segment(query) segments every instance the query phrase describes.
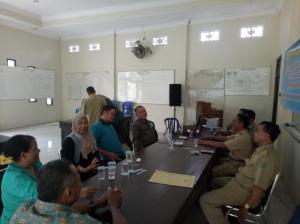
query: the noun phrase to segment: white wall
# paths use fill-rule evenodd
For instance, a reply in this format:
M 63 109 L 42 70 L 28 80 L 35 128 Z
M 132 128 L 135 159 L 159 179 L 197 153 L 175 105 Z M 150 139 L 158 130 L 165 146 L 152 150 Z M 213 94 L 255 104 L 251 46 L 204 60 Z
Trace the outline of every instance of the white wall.
M 280 49 L 284 57 L 284 51 L 300 38 L 300 2 L 296 0 L 286 0 L 282 11 L 280 15 Z M 295 150 L 299 150 L 299 146 L 296 148 L 290 148 L 286 147 L 286 142 L 287 140 L 285 135 L 282 135 L 278 142 L 279 148 L 279 157 L 281 160 L 282 171 L 287 174 L 295 170 L 299 170 L 300 158 L 296 157 L 291 157 L 288 155 L 293 155 Z M 283 123 L 292 121 L 293 115 L 296 116 L 298 115 L 288 109 L 282 106 L 279 97 L 279 101 L 277 121 L 279 124 L 283 124 Z M 300 186 L 289 186 L 289 187 L 293 194 L 297 194 L 299 196 L 296 198 L 300 199 L 300 195 L 298 190 Z M 293 160 L 286 160 L 282 158 L 293 158 Z M 282 80 L 283 75 L 282 73 L 281 78 Z M 282 68 L 283 71 L 283 65 Z
M 109 35 L 96 38 L 89 38 L 74 40 L 62 41 L 61 56 L 62 54 L 62 74 L 69 72 L 74 72 L 78 71 L 82 72 L 97 71 L 108 71 L 116 76 L 118 71 L 160 70 L 175 69 L 175 81 L 182 84 L 182 92 L 184 92 L 185 78 L 186 52 L 186 25 L 172 28 L 156 30 L 146 30 L 146 38 L 151 41 L 153 36 L 168 36 L 168 46 L 163 46 L 151 47 L 153 54 L 141 60 L 136 58 L 132 53 L 130 48 L 125 48 L 125 41 L 138 38 L 138 39 L 142 39 L 142 32 L 136 33 L 120 33 L 116 35 L 116 43 L 114 44 L 114 35 Z M 165 128 L 163 122 L 163 118 L 173 116 L 173 109 L 167 105 L 163 105 L 145 104 L 150 119 L 156 123 L 158 131 L 163 132 Z M 92 42 L 99 42 L 103 48 L 98 52 L 87 52 L 87 47 L 81 52 L 77 54 L 72 54 L 68 53 L 68 46 L 74 44 L 79 44 L 82 48 Z M 74 115 L 74 108 L 81 104 L 81 100 L 67 100 L 65 96 L 63 96 L 64 105 L 63 110 L 63 119 L 71 119 Z M 177 108 L 177 116 L 182 123 L 183 120 L 183 106 Z M 107 83 L 113 91 L 116 87 L 116 82 L 112 83 Z M 115 45 L 115 53 L 116 61 L 114 64 L 114 47 Z M 66 85 L 63 85 L 63 92 L 65 91 Z M 108 97 L 114 97 L 114 95 Z
M 16 58 L 17 66 L 22 67 L 26 67 L 29 65 L 35 66 L 38 68 L 51 70 L 55 71 L 55 91 L 54 106 L 46 106 L 46 99 L 38 99 L 38 103 L 29 103 L 28 100 L 0 101 L 0 130 L 11 129 L 11 128 L 20 127 L 37 124 L 53 122 L 61 119 L 61 104 L 60 59 L 60 43 L 59 41 L 12 29 L 4 26 L 0 26 L 0 63 L 6 65 L 7 58 Z
M 257 113 L 257 120 L 271 120 L 274 79 L 274 68 L 276 59 L 279 55 L 279 48 L 278 50 L 279 38 L 273 33 L 278 33 L 279 16 L 276 14 L 263 16 L 248 17 L 217 22 L 213 22 L 202 24 L 192 24 L 190 27 L 188 56 L 189 58 L 188 69 L 238 68 L 245 67 L 272 67 L 272 75 L 271 92 L 269 96 L 228 96 L 225 98 L 224 119 L 224 123 L 229 122 L 239 109 L 243 107 L 254 109 Z M 182 83 L 182 96 L 183 102 L 182 106 L 177 109 L 177 117 L 182 123 L 189 124 L 190 122 L 186 114 L 184 120 L 184 107 L 185 93 L 187 37 L 187 25 L 179 25 L 174 27 L 146 30 L 145 34 L 148 41 L 151 41 L 152 37 L 159 36 L 168 36 L 168 45 L 164 46 L 151 46 L 153 54 L 141 60 L 134 57 L 128 48 L 125 48 L 125 40 L 136 39 L 141 39 L 143 36 L 142 29 L 140 32 L 120 33 L 116 33 L 115 54 L 116 60 L 114 63 L 114 36 L 110 35 L 96 38 L 87 38 L 76 40 L 62 41 L 62 73 L 73 71 L 80 71 L 84 72 L 96 70 L 107 70 L 116 76 L 118 71 L 146 70 L 175 69 L 175 75 L 176 83 Z M 167 105 L 161 105 L 147 104 L 146 107 L 148 111 L 149 118 L 155 122 L 159 131 L 164 131 L 163 118 L 173 115 L 173 109 Z M 264 34 L 263 38 L 253 39 L 242 39 L 239 37 L 241 26 L 264 25 Z M 88 42 L 99 41 L 103 49 L 99 53 L 82 52 L 75 54 L 68 54 L 68 46 L 72 44 L 79 44 L 87 51 Z M 220 41 L 213 43 L 202 43 L 199 39 L 199 31 L 220 29 L 221 37 Z M 63 97 L 64 102 L 63 115 L 63 119 L 70 119 L 74 114 L 74 108 L 80 105 L 80 100 L 67 100 Z M 112 89 L 116 87 L 116 83 L 108 83 Z
M 213 22 L 202 24 L 196 24 L 191 26 L 191 31 L 190 58 L 189 69 L 241 68 L 244 67 L 272 67 L 271 84 L 270 96 L 225 96 L 224 111 L 224 123 L 225 125 L 231 121 L 240 108 L 250 108 L 257 112 L 257 121 L 267 120 L 271 120 L 273 97 L 275 64 L 276 59 L 279 55 L 278 46 L 278 14 L 242 18 L 218 22 Z M 255 25 L 264 25 L 264 34 L 262 38 L 240 39 L 240 28 L 244 26 L 252 26 Z M 201 31 L 212 31 L 215 30 L 220 30 L 220 41 L 216 42 L 199 42 L 199 36 Z
M 75 109 L 81 105 L 81 100 L 68 100 L 66 94 L 66 88 L 67 86 L 64 82 L 64 75 L 68 72 L 87 72 L 108 71 L 111 76 L 114 76 L 114 38 L 112 34 L 110 35 L 83 39 L 73 40 L 66 40 L 61 42 L 61 53 L 62 73 L 61 82 L 63 83 L 62 88 L 63 111 L 63 118 L 64 120 L 73 118 L 75 113 Z M 89 43 L 101 43 L 101 51 L 89 52 Z M 69 54 L 69 45 L 80 45 L 80 52 Z M 114 82 L 106 84 L 111 87 L 111 93 L 108 97 L 114 97 Z M 98 93 L 101 94 L 101 92 Z
M 154 30 L 146 30 L 146 38 L 151 41 L 153 37 L 168 36 L 168 45 L 160 46 L 153 46 L 151 47 L 153 54 L 142 60 L 135 58 L 129 49 L 124 47 L 125 40 L 138 38 L 142 38 L 142 32 L 136 33 L 121 34 L 117 35 L 117 40 L 116 65 L 117 71 L 154 70 L 164 70 L 175 69 L 175 82 L 181 84 L 182 84 L 182 93 L 184 93 L 186 62 L 186 34 L 187 26 L 180 26 L 176 27 Z M 173 107 L 165 105 L 144 104 L 148 112 L 149 119 L 154 121 L 159 132 L 163 132 L 165 128 L 163 121 L 164 118 L 173 116 Z M 176 116 L 182 124 L 183 120 L 183 103 L 181 107 L 177 107 Z

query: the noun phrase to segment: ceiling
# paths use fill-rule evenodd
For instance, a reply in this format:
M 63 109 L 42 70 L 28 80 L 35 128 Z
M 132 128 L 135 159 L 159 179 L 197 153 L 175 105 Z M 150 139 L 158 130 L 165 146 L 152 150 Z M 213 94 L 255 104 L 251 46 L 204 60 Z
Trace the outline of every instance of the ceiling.
M 228 18 L 269 13 L 277 13 L 281 8 L 284 0 L 0 0 L 0 24 L 55 38 L 69 39 L 110 32 L 114 30 L 119 31 L 131 29 L 138 29 L 167 24 L 185 23 L 189 20 L 196 21 L 203 21 L 220 20 Z

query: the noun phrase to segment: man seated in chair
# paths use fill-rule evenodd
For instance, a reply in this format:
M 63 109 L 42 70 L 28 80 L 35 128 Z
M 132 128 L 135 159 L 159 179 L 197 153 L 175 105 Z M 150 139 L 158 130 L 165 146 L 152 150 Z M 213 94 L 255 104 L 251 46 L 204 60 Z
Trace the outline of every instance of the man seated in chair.
M 140 105 L 135 108 L 135 113 L 137 117 L 136 121 L 134 122 L 132 126 L 133 140 L 134 148 L 135 146 L 137 150 L 139 150 L 148 146 L 158 141 L 158 135 L 153 122 L 149 120 L 147 120 L 147 112 L 145 108 Z
M 223 224 L 225 221 L 225 215 L 222 209 L 224 205 L 241 206 L 239 213 L 239 218 L 240 222 L 243 222 L 249 208 L 253 208 L 259 205 L 266 191 L 271 185 L 277 173 L 277 166 L 274 153 L 273 143 L 281 132 L 277 124 L 265 121 L 259 124 L 255 133 L 254 134 L 254 140 L 259 146 L 255 151 L 250 159 L 246 160 L 246 165 L 240 168 L 235 177 L 219 177 L 219 182 L 223 182 L 223 187 L 206 193 L 200 198 L 200 203 L 202 210 L 210 224 Z
M 218 136 L 208 137 L 209 140 L 203 139 L 199 140 L 199 144 L 210 146 L 216 148 L 217 150 L 221 150 L 225 151 L 229 150 L 229 154 L 228 157 L 224 157 L 219 159 L 220 165 L 216 166 L 213 170 L 213 177 L 226 176 L 233 176 L 237 173 L 240 166 L 244 166 L 245 163 L 244 160 L 250 158 L 253 152 L 253 147 L 251 138 L 247 128 L 249 124 L 249 119 L 246 115 L 238 114 L 234 119 L 232 127 L 236 134 L 229 136 Z M 218 188 L 220 186 L 214 186 L 218 182 L 213 181 L 213 186 Z
M 97 147 L 105 151 L 110 152 L 110 156 L 102 156 L 102 160 L 105 164 L 106 163 L 110 160 L 114 160 L 117 162 L 121 160 L 125 159 L 125 151 L 120 140 L 116 131 L 112 124 L 113 121 L 115 117 L 116 112 L 116 108 L 115 107 L 106 105 L 103 108 L 100 121 L 94 125 L 92 126 L 91 130 L 94 137 L 95 138 Z

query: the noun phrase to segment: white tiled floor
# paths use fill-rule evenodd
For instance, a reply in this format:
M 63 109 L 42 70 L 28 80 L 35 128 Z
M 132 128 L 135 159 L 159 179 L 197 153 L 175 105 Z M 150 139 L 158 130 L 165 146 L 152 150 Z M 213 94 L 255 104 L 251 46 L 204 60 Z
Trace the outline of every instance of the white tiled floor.
M 51 123 L 43 125 L 27 127 L 27 128 L 16 129 L 4 131 L 0 131 L 0 135 L 12 136 L 18 134 L 22 134 L 31 135 L 35 137 L 37 141 L 38 146 L 41 151 L 40 154 L 40 159 L 43 164 L 49 161 L 56 159 L 58 159 L 58 152 L 61 148 L 61 136 L 60 131 L 59 124 L 60 123 L 56 122 L 55 123 Z

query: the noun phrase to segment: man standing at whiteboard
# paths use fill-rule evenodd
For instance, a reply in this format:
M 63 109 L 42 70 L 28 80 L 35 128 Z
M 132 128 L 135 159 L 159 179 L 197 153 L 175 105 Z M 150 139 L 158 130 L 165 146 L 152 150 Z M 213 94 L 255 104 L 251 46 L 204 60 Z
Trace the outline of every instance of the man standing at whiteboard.
M 96 92 L 94 88 L 95 87 L 89 86 L 86 90 L 89 97 L 85 99 L 83 99 L 81 108 L 81 112 L 87 115 L 87 116 L 89 120 L 89 125 L 90 127 L 95 124 L 100 120 L 101 113 L 104 106 L 107 105 L 106 98 L 105 96 L 101 95 L 96 95 Z

